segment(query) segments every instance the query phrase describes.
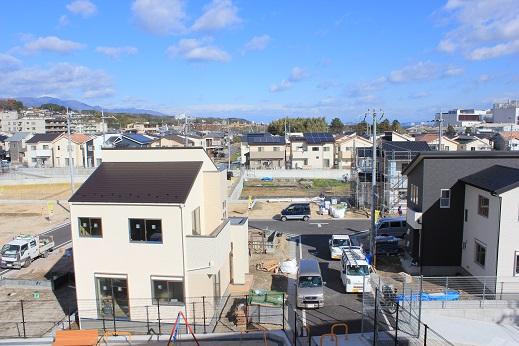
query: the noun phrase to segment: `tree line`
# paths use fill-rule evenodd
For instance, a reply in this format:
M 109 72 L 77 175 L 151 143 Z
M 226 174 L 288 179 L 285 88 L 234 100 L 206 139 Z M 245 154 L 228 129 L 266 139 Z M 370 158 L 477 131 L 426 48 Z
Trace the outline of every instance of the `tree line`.
M 296 132 L 329 132 L 335 134 L 340 134 L 346 132 L 355 132 L 360 135 L 365 134 L 371 131 L 371 124 L 369 124 L 365 121 L 362 121 L 356 124 L 344 124 L 340 118 L 336 117 L 331 120 L 329 125 L 324 117 L 310 118 L 297 118 L 284 118 L 275 120 L 270 123 L 267 128 L 268 132 L 274 135 L 284 135 L 285 131 L 293 133 Z M 391 122 L 386 118 L 377 125 L 377 133 L 382 133 L 386 131 L 405 132 L 399 121 L 395 119 Z

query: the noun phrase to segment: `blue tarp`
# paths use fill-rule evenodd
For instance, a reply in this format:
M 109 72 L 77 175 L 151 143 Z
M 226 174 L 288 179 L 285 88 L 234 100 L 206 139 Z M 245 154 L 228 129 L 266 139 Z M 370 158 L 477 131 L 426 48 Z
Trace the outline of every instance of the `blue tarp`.
M 417 301 L 421 298 L 421 301 L 454 301 L 460 299 L 460 292 L 453 290 L 449 290 L 445 292 L 435 293 L 428 293 L 422 292 L 424 293 L 409 294 L 405 295 L 403 294 L 398 294 L 396 298 L 398 302 L 407 301 Z

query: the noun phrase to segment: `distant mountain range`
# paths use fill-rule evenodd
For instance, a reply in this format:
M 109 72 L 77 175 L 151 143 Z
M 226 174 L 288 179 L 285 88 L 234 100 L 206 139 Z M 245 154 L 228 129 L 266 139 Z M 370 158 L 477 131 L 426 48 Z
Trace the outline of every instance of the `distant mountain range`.
M 102 107 L 98 106 L 92 106 L 76 100 L 64 100 L 56 98 L 50 97 L 16 97 L 16 100 L 20 101 L 27 107 L 38 107 L 44 104 L 51 103 L 63 106 L 75 110 L 79 111 L 86 110 L 92 110 L 101 111 Z M 104 108 L 104 111 L 112 113 L 146 114 L 158 116 L 166 116 L 166 114 L 156 111 L 146 109 L 132 108 Z

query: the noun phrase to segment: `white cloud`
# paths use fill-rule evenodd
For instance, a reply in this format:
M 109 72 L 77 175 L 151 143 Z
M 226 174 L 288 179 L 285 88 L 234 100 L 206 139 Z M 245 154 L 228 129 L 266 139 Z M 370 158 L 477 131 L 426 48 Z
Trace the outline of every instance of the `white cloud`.
M 293 84 L 298 82 L 304 79 L 308 76 L 308 73 L 303 68 L 296 66 L 297 67 L 293 67 L 288 78 L 281 81 L 281 82 L 274 84 L 271 85 L 269 89 L 271 93 L 274 93 L 287 90 L 291 88 Z
M 20 60 L 15 57 L 11 55 L 0 53 L 0 71 L 6 71 L 18 69 L 21 65 L 22 64 Z
M 79 96 L 85 98 L 98 98 L 110 96 L 114 94 L 112 79 L 107 73 L 101 70 L 95 70 L 84 66 L 67 63 L 59 63 L 43 67 L 26 67 L 4 73 L 0 81 L 0 95 L 9 96 L 37 96 L 52 95 L 58 97 L 72 97 Z
M 113 59 L 117 59 L 121 57 L 123 55 L 133 55 L 137 53 L 138 49 L 134 47 L 128 46 L 117 47 L 113 47 L 99 46 L 100 47 L 96 47 L 96 52 L 100 53 L 108 57 Z
M 418 92 L 411 95 L 410 94 L 410 98 L 415 99 L 420 99 L 425 98 L 431 95 L 430 94 L 429 92 L 421 91 L 423 92 Z
M 184 22 L 186 18 L 183 0 L 135 0 L 132 5 L 132 11 L 137 24 L 143 29 L 153 34 L 160 35 L 167 35 L 183 33 L 186 29 Z
M 66 15 L 62 15 L 62 17 L 61 15 L 58 21 L 58 26 L 60 27 L 64 27 L 69 25 L 69 20 L 67 16 Z
M 463 72 L 461 68 L 450 66 L 444 66 L 427 61 L 425 62 L 419 62 L 415 64 L 406 66 L 400 69 L 396 70 L 390 72 L 387 78 L 388 81 L 394 83 L 404 83 L 414 81 L 429 80 L 458 75 Z
M 511 42 L 505 43 L 501 43 L 494 46 L 486 47 L 482 47 L 474 49 L 469 55 L 472 60 L 482 60 L 500 57 L 501 56 L 513 54 L 519 52 L 519 39 Z
M 76 0 L 66 5 L 66 8 L 72 13 L 78 15 L 80 15 L 86 18 L 96 14 L 97 12 L 97 8 L 95 4 L 88 0 Z
M 25 43 L 21 48 L 17 47 L 14 51 L 19 50 L 24 53 L 32 54 L 44 51 L 50 52 L 54 52 L 64 54 L 72 52 L 81 49 L 85 47 L 83 44 L 69 40 L 65 40 L 55 36 L 47 36 L 45 37 L 39 37 L 30 40 Z
M 449 0 L 443 9 L 451 21 L 456 24 L 455 28 L 447 33 L 438 46 L 439 50 L 449 53 L 459 51 L 468 58 L 476 60 L 496 58 L 505 55 L 519 52 L 519 3 L 515 0 Z
M 206 40 L 190 39 L 181 39 L 177 45 L 168 47 L 167 52 L 170 56 L 180 56 L 188 61 L 197 62 L 209 61 L 228 62 L 231 58 L 227 52 L 215 46 L 208 44 Z
M 245 44 L 244 49 L 247 51 L 258 51 L 262 50 L 266 48 L 270 42 L 271 39 L 269 35 L 263 35 L 259 36 L 255 36 L 252 38 Z
M 349 87 L 347 91 L 347 96 L 357 98 L 385 88 L 389 84 L 402 84 L 414 82 L 428 81 L 457 76 L 463 73 L 463 69 L 456 66 L 437 64 L 429 61 L 421 62 L 404 66 L 399 69 L 391 71 L 388 75 L 379 77 L 370 81 L 365 81 Z
M 195 22 L 191 28 L 195 31 L 210 31 L 222 29 L 241 22 L 241 19 L 238 15 L 238 10 L 231 0 L 213 0 L 212 2 L 204 7 L 204 12 Z

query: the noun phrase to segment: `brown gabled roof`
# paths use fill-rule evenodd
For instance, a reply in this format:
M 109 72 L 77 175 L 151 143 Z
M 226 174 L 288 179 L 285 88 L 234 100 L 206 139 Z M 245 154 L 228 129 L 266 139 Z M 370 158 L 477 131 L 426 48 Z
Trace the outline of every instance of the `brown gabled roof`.
M 62 133 L 45 133 L 43 134 L 35 134 L 33 137 L 26 141 L 27 144 L 42 142 L 52 142 L 62 135 Z
M 116 203 L 148 204 L 152 203 L 165 204 L 178 204 L 185 203 L 202 165 L 201 161 L 187 161 L 185 162 L 108 162 L 102 163 L 69 200 L 69 202 Z

